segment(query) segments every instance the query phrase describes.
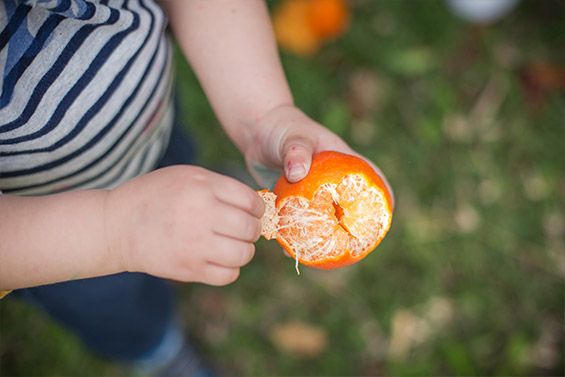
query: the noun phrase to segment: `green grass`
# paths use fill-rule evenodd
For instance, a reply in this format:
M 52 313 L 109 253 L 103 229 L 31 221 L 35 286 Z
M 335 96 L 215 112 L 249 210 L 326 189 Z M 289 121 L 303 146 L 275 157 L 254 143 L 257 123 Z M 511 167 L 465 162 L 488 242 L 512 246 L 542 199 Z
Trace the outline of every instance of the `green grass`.
M 256 259 L 243 270 L 238 283 L 222 288 L 193 285 L 179 286 L 183 317 L 203 350 L 227 375 L 379 375 L 402 376 L 450 375 L 498 375 L 503 376 L 560 375 L 564 374 L 565 178 L 565 97 L 563 92 L 551 91 L 535 107 L 524 90 L 519 72 L 532 61 L 549 61 L 565 67 L 565 8 L 561 1 L 523 2 L 519 10 L 495 26 L 478 30 L 455 19 L 441 2 L 427 1 L 356 1 L 350 32 L 309 59 L 283 55 L 283 62 L 298 105 L 309 115 L 322 121 L 382 168 L 395 190 L 397 202 L 393 228 L 378 249 L 360 264 L 333 273 L 305 269 L 297 277 L 292 263 L 273 242 L 259 242 Z M 10 297 L 0 302 L 0 376 L 120 375 L 120 368 L 92 358 L 75 339 L 37 312 Z M 200 145 L 200 163 L 209 168 L 242 161 L 236 149 L 223 134 L 192 73 L 179 56 L 177 60 L 179 90 L 187 123 Z M 295 320 L 320 329 L 327 337 L 327 345 L 312 357 L 286 351 L 272 339 L 273 328 Z M 360 74 L 376 83 L 376 98 L 361 112 L 351 98 L 352 84 Z

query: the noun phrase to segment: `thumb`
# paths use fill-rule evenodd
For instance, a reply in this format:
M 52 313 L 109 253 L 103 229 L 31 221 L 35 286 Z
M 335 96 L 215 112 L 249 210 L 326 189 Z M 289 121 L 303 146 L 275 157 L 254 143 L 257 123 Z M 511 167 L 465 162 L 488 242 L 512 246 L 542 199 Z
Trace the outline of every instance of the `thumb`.
M 283 149 L 283 163 L 285 176 L 290 183 L 298 182 L 306 176 L 310 168 L 312 159 L 312 155 L 314 151 L 314 144 L 312 140 L 298 136 L 291 136 L 284 142 Z

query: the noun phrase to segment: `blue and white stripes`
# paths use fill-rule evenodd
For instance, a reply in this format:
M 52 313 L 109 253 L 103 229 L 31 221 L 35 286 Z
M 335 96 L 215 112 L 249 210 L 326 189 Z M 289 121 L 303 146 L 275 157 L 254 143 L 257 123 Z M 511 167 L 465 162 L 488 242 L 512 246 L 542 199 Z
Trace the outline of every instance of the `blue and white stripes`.
M 112 187 L 153 168 L 166 146 L 172 122 L 171 89 L 171 49 L 164 32 L 166 21 L 163 12 L 153 0 L 0 0 L 0 192 L 27 195 L 38 195 L 83 188 L 103 188 Z

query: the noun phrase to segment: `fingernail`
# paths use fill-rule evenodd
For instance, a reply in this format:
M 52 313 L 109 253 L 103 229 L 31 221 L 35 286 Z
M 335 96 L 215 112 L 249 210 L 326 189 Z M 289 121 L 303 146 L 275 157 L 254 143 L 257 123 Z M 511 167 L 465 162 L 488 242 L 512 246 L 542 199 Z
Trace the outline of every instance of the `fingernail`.
M 290 167 L 288 172 L 287 174 L 287 178 L 291 181 L 297 181 L 305 177 L 306 172 L 306 168 L 304 164 L 295 164 Z

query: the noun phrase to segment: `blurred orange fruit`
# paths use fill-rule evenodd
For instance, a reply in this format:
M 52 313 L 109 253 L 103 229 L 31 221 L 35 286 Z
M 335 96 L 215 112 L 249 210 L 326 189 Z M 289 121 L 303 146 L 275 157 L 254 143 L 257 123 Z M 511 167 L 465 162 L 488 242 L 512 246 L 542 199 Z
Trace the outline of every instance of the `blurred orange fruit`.
M 385 182 L 366 161 L 358 157 L 332 151 L 326 151 L 315 154 L 308 176 L 296 183 L 289 183 L 284 176 L 279 179 L 272 192 L 265 190 L 259 192 L 266 205 L 262 234 L 267 239 L 275 238 L 296 262 L 298 270 L 298 263 L 322 269 L 332 269 L 356 263 L 369 254 L 383 239 L 391 226 L 393 207 L 392 196 Z
M 277 41 L 283 48 L 299 55 L 310 55 L 316 52 L 320 47 L 324 41 L 337 37 L 344 32 L 347 26 L 349 17 L 348 9 L 344 0 L 283 0 L 273 12 L 273 25 Z
M 345 30 L 347 26 L 349 17 L 348 12 L 348 8 L 343 0 L 312 0 L 309 2 L 308 17 L 309 23 L 316 36 L 324 38 L 334 38 L 342 34 Z

